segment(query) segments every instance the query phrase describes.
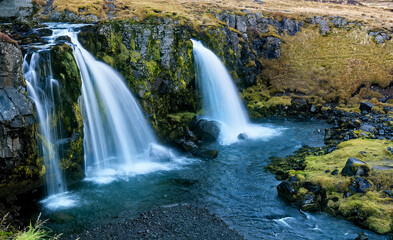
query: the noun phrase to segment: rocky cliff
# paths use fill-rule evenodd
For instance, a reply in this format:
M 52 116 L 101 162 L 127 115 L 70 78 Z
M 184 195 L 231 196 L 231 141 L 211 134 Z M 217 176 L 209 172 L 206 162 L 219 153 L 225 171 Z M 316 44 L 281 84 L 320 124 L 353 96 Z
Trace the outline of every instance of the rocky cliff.
M 0 199 L 2 199 L 0 207 L 0 211 L 3 211 L 4 205 L 12 204 L 17 200 L 16 194 L 24 193 L 40 185 L 40 176 L 43 170 L 43 166 L 37 157 L 37 152 L 35 134 L 35 121 L 33 108 L 32 104 L 27 96 L 26 88 L 26 84 L 24 80 L 22 64 L 23 62 L 21 50 L 16 45 L 11 43 L 5 39 L 0 39 L 0 177 Z

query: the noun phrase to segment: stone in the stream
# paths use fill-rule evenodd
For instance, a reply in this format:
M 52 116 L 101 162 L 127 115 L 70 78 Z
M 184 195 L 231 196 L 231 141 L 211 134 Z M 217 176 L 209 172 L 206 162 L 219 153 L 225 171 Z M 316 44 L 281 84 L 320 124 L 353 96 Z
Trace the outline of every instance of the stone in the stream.
M 237 137 L 239 140 L 243 140 L 248 138 L 248 135 L 245 133 L 240 133 Z
M 368 176 L 369 172 L 370 172 L 370 168 L 366 163 L 355 158 L 348 158 L 348 159 L 344 168 L 342 169 L 341 174 L 344 176 L 356 176 L 354 175 L 363 176 Z
M 315 198 L 316 197 L 312 194 L 309 193 L 304 196 L 304 197 L 301 201 L 301 209 L 304 211 L 315 211 L 319 210 L 319 205 Z
M 211 149 L 205 150 L 197 149 L 190 152 L 195 156 L 198 157 L 205 159 L 213 159 L 217 157 L 218 155 L 218 151 L 216 150 L 209 150 Z
M 291 183 L 287 181 L 282 181 L 277 187 L 278 195 L 283 198 L 290 201 L 293 201 L 294 194 L 296 194 L 296 191 L 294 187 Z
M 202 119 L 198 121 L 196 125 L 196 133 L 199 138 L 205 141 L 215 141 L 218 139 L 220 132 L 219 123 L 215 121 L 210 121 L 203 119 Z
M 187 152 L 191 151 L 199 149 L 198 148 L 198 147 L 194 142 L 190 141 L 186 141 L 182 143 L 181 146 L 183 150 Z
M 367 235 L 368 234 L 362 233 L 358 233 L 358 236 L 354 239 L 357 240 L 368 240 L 369 239 Z

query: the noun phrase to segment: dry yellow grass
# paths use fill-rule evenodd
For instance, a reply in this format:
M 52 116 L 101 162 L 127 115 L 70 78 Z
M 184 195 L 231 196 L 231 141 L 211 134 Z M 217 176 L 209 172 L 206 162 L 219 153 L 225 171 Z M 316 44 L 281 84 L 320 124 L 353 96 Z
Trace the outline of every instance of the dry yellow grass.
M 305 17 L 329 15 L 332 16 L 341 16 L 351 20 L 361 20 L 367 22 L 371 25 L 389 27 L 393 27 L 393 16 L 392 12 L 381 7 L 372 7 L 372 6 L 384 4 L 376 0 L 363 1 L 371 6 L 361 6 L 345 5 L 298 0 L 264 0 L 262 5 L 250 0 L 153 0 L 117 0 L 112 2 L 116 5 L 115 16 L 120 19 L 126 19 L 134 17 L 143 18 L 149 14 L 164 14 L 184 17 L 192 20 L 196 20 L 203 24 L 215 24 L 215 21 L 209 13 L 221 10 L 227 10 L 236 11 L 247 10 L 251 12 L 261 12 L 267 15 L 279 15 L 291 17 Z M 80 14 L 94 14 L 104 19 L 109 10 L 106 6 L 107 0 L 87 0 L 83 1 L 77 0 L 54 0 L 53 6 L 60 11 L 67 9 L 72 12 L 78 13 L 80 8 L 85 10 Z
M 375 92 L 371 91 L 369 87 L 374 83 L 382 87 L 387 87 L 393 80 L 393 44 L 390 40 L 386 44 L 377 45 L 367 33 L 367 29 L 354 29 L 347 31 L 344 29 L 334 29 L 332 33 L 326 37 L 320 36 L 322 35 L 311 26 L 304 29 L 295 36 L 283 36 L 282 55 L 278 60 L 271 60 L 259 59 L 265 67 L 261 75 L 262 80 L 268 80 L 274 89 L 281 91 L 287 90 L 291 91 L 304 93 L 308 96 L 312 96 L 329 101 L 347 103 L 351 99 L 352 102 L 357 102 L 364 97 L 381 97 Z M 351 96 L 361 85 L 365 86 L 353 100 Z

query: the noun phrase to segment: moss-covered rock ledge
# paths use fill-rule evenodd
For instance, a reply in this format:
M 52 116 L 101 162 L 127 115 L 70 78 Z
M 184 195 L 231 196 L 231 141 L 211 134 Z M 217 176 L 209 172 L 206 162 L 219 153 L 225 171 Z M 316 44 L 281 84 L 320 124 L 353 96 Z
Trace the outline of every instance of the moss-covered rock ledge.
M 279 195 L 285 199 L 296 204 L 304 211 L 318 211 L 322 210 L 334 216 L 340 216 L 357 224 L 381 234 L 393 233 L 393 185 L 391 180 L 393 176 L 393 141 L 384 139 L 374 139 L 358 138 L 344 141 L 336 146 L 332 145 L 320 148 L 303 147 L 293 155 L 285 158 L 272 158 L 272 163 L 266 168 L 275 173 L 278 179 L 285 180 L 277 187 Z

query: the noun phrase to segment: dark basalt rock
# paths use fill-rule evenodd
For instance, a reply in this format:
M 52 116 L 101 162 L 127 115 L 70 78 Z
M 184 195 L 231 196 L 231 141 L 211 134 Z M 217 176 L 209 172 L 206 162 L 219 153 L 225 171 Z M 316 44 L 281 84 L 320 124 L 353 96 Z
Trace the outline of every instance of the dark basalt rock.
M 369 239 L 367 235 L 368 234 L 362 233 L 358 233 L 358 236 L 354 239 L 357 240 L 368 240 Z
M 183 141 L 185 142 L 181 143 L 181 147 L 183 150 L 187 152 L 194 151 L 198 150 L 198 147 L 194 142 L 190 141 Z
M 355 177 L 350 186 L 349 185 L 349 190 L 353 193 L 365 193 L 366 189 L 370 188 L 372 186 L 370 182 L 366 179 L 361 177 Z
M 340 17 L 335 17 L 329 21 L 334 24 L 334 26 L 338 28 L 347 26 L 348 23 L 347 22 L 344 18 Z
M 41 182 L 39 178 L 39 173 L 43 163 L 37 160 L 37 149 L 35 137 L 35 129 L 34 110 L 32 104 L 27 96 L 26 89 L 26 85 L 23 75 L 23 60 L 21 50 L 14 44 L 0 41 L 0 164 L 0 215 L 4 215 L 9 211 L 11 218 L 18 216 L 22 205 L 15 205 L 21 194 L 26 193 L 40 186 Z
M 241 133 L 236 137 L 240 140 L 244 140 L 248 138 L 248 135 L 245 133 Z
M 295 184 L 294 182 L 284 181 L 277 186 L 278 195 L 283 198 L 289 201 L 293 201 L 294 199 L 294 195 L 295 195 L 297 191 L 296 192 Z
M 360 128 L 360 130 L 365 131 L 363 132 L 374 133 L 376 130 L 376 128 L 370 124 L 363 124 Z
M 210 149 L 206 150 L 197 149 L 190 152 L 192 153 L 192 154 L 197 157 L 205 159 L 213 159 L 217 157 L 218 155 L 218 151 L 216 150 L 208 150 Z
M 304 211 L 318 211 L 320 208 L 320 206 L 318 202 L 315 198 L 314 194 L 311 194 L 309 193 L 305 195 L 300 202 L 301 209 Z
M 218 139 L 220 132 L 219 123 L 215 121 L 210 121 L 203 119 L 202 119 L 198 121 L 195 128 L 198 138 L 204 141 L 215 141 Z
M 363 111 L 370 112 L 371 112 L 373 108 L 373 104 L 369 102 L 361 102 L 360 105 L 359 109 L 363 112 Z
M 271 59 L 277 59 L 280 57 L 281 53 L 281 41 L 279 38 L 275 37 L 267 37 L 266 42 L 266 48 L 263 50 L 263 54 L 264 58 Z
M 344 176 L 356 176 L 354 175 L 363 176 L 368 176 L 370 169 L 368 165 L 366 163 L 355 158 L 348 158 L 348 159 L 344 168 L 342 169 L 341 174 Z

